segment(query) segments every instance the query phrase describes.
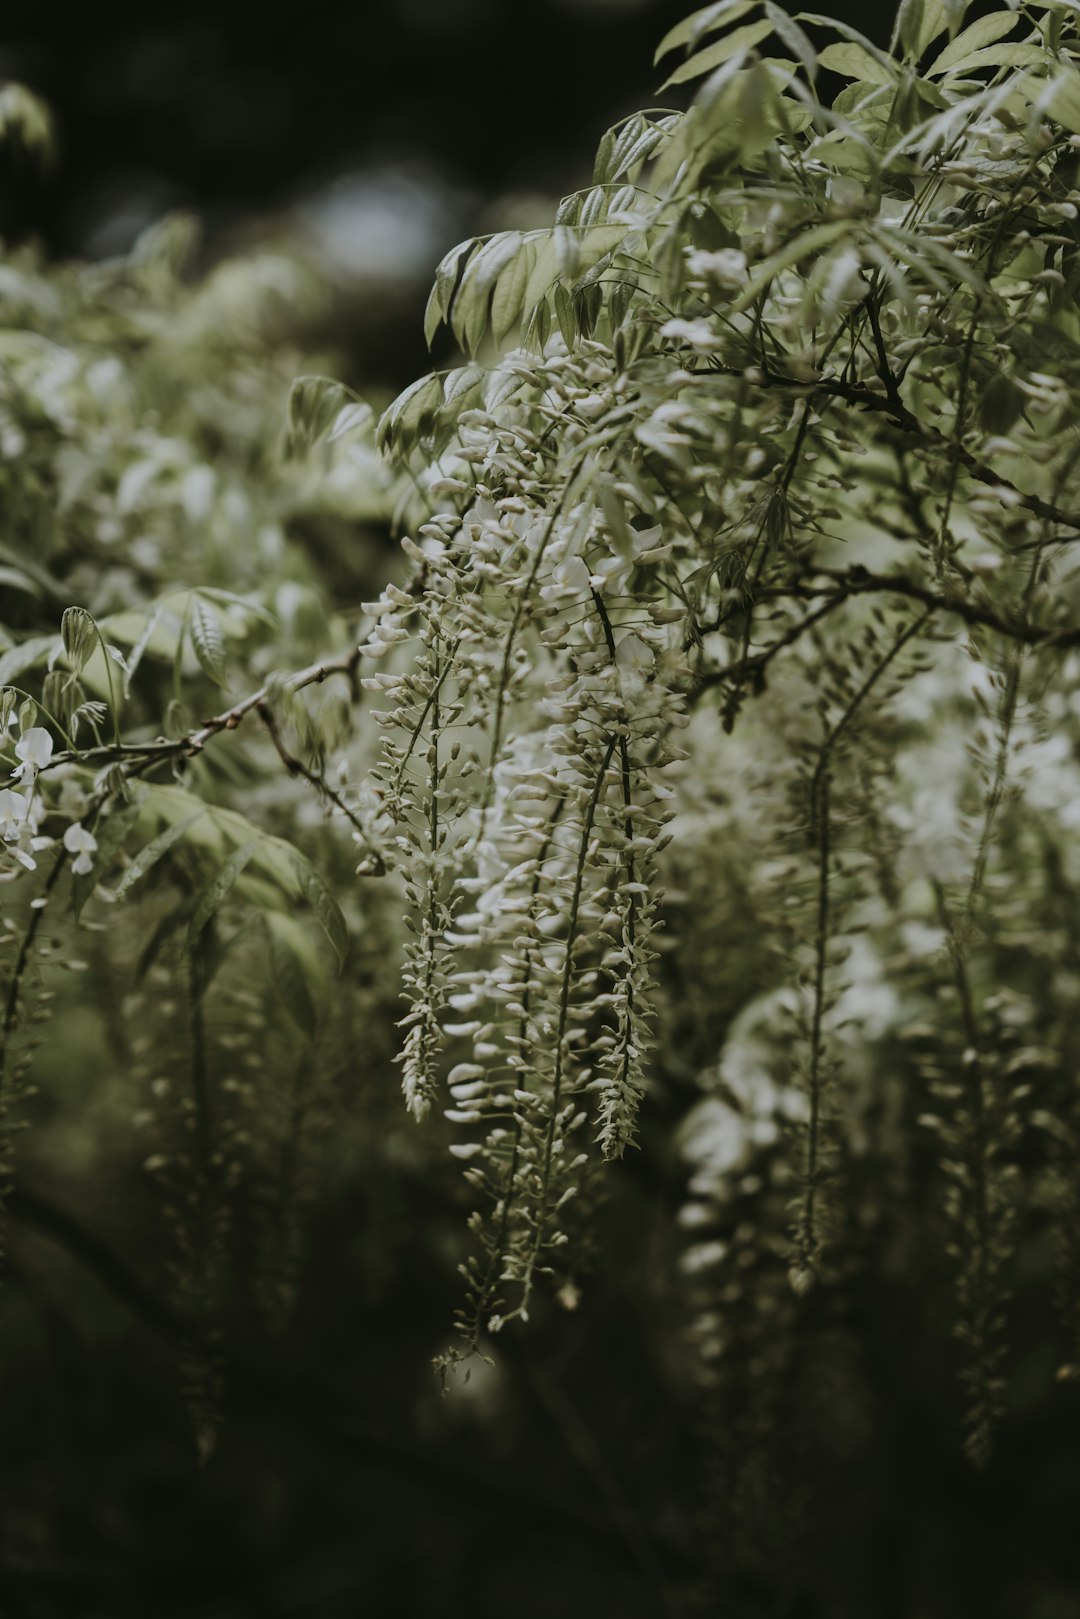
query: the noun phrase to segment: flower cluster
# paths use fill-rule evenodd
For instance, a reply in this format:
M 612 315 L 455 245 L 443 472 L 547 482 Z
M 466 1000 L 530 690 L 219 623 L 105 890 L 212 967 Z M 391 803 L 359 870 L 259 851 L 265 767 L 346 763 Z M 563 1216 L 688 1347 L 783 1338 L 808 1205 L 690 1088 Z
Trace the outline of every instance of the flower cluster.
M 38 777 L 52 763 L 54 751 L 53 739 L 47 728 L 32 724 L 22 729 L 14 748 L 17 764 L 10 773 L 18 788 L 0 788 L 0 844 L 20 867 L 32 871 L 37 868 L 36 856 L 52 845 L 53 839 L 41 834 L 40 827 L 47 810 L 39 790 Z M 92 833 L 77 820 L 68 824 L 63 835 L 63 848 L 74 857 L 70 868 L 75 875 L 88 875 L 92 869 L 97 842 Z
M 607 498 L 574 496 L 581 459 L 572 429 L 551 450 L 541 435 L 546 421 L 600 423 L 619 408 L 626 389 L 610 351 L 593 342 L 586 359 L 513 357 L 523 394 L 515 407 L 465 412 L 433 492 L 460 496 L 461 510 L 436 513 L 404 547 L 418 568 L 413 591 L 391 589 L 368 607 L 377 620 L 364 652 L 382 657 L 410 637 L 415 651 L 407 670 L 369 676 L 365 683 L 389 702 L 378 786 L 403 864 L 414 935 L 406 966 L 404 1085 L 411 1111 L 425 1113 L 437 1094 L 444 1042 L 465 1048 L 447 1075 L 449 1123 L 470 1133 L 451 1148 L 482 1201 L 472 1222 L 478 1250 L 466 1265 L 470 1305 L 463 1324 L 469 1344 L 513 1315 L 526 1315 L 538 1273 L 554 1271 L 593 1154 L 616 1158 L 633 1139 L 651 1038 L 653 934 L 659 893 L 656 865 L 669 813 L 662 769 L 681 756 L 670 737 L 682 724 L 681 608 L 655 576 L 674 549 L 662 530 L 614 488 L 622 443 L 616 440 Z
M 43 727 L 32 725 L 22 730 L 14 750 L 17 764 L 10 774 L 21 790 L 10 788 L 0 789 L 0 836 L 3 846 L 19 865 L 28 870 L 35 870 L 37 863 L 35 856 L 50 845 L 52 840 L 41 835 L 39 830 L 45 809 L 37 789 L 37 774 L 49 764 L 54 749 L 51 734 Z

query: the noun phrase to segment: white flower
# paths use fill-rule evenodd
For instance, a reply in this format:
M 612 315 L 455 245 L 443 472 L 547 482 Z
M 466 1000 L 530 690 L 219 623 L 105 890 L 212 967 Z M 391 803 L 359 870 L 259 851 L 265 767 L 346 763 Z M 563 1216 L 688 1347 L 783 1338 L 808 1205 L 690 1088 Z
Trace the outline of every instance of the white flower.
M 8 788 L 0 789 L 0 835 L 6 841 L 13 841 L 19 837 L 29 809 L 29 798 Z
M 641 696 L 646 682 L 646 672 L 651 669 L 655 661 L 653 652 L 643 640 L 631 631 L 621 639 L 616 650 L 615 659 L 620 685 L 624 698 L 629 701 Z
M 735 288 L 741 286 L 747 275 L 747 256 L 739 249 L 724 249 L 712 252 L 692 249 L 687 254 L 687 262 L 690 273 L 719 287 Z
M 14 779 L 32 784 L 40 770 L 48 765 L 52 757 L 53 743 L 50 733 L 42 727 L 34 726 L 25 731 L 16 745 L 15 752 L 20 763 L 12 773 Z
M 705 320 L 688 320 L 677 318 L 667 321 L 660 329 L 660 336 L 677 339 L 685 343 L 700 353 L 709 353 L 716 352 L 722 348 L 722 341 Z
M 616 664 L 620 670 L 638 672 L 651 668 L 655 660 L 651 649 L 636 633 L 630 632 L 621 639 L 616 650 Z
M 541 588 L 540 594 L 544 600 L 551 600 L 570 593 L 577 594 L 583 593 L 590 588 L 591 578 L 587 565 L 580 556 L 572 556 L 556 564 L 551 573 L 551 583 Z
M 41 811 L 29 794 L 20 794 L 8 788 L 0 789 L 0 836 L 14 858 L 29 870 L 36 869 L 36 862 L 29 851 L 36 851 L 48 844 L 49 840 L 34 836 Z
M 66 828 L 63 838 L 64 847 L 68 852 L 77 855 L 71 866 L 73 874 L 82 875 L 89 873 L 93 867 L 91 857 L 98 847 L 96 839 L 77 821 Z

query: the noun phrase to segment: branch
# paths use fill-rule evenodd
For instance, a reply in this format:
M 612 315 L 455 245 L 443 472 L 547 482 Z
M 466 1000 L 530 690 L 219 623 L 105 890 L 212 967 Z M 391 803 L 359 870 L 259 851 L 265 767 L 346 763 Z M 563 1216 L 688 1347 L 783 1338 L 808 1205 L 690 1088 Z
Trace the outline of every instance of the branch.
M 707 688 L 720 684 L 741 684 L 748 680 L 752 682 L 755 694 L 764 689 L 764 677 L 769 664 L 783 650 L 797 641 L 805 633 L 844 603 L 846 596 L 836 593 L 823 605 L 813 610 L 778 636 L 760 652 L 742 657 L 720 668 L 699 672 L 696 688 L 691 697 L 691 702 Z
M 295 693 L 339 673 L 353 679 L 361 657 L 361 647 L 357 645 L 339 659 L 317 662 L 295 673 L 280 683 L 270 681 L 229 708 L 178 739 L 159 738 L 146 743 L 119 743 L 78 751 L 66 750 L 56 754 L 42 769 L 42 775 L 62 764 L 150 763 L 174 757 L 190 757 L 198 755 L 212 738 L 222 732 L 235 730 L 252 711 L 266 705 L 277 689 Z
M 336 790 L 329 786 L 323 775 L 311 769 L 286 748 L 269 702 L 260 699 L 255 706 L 283 765 L 289 774 L 303 779 L 340 811 L 359 834 L 374 863 L 371 869 L 371 875 L 385 875 L 385 864 L 377 849 L 371 844 L 364 824 Z
M 825 596 L 824 602 L 788 628 L 760 651 L 737 659 L 723 666 L 699 672 L 689 700 L 693 703 L 705 690 L 725 684 L 737 688 L 749 682 L 756 696 L 764 689 L 766 670 L 776 656 L 855 595 L 881 593 L 898 595 L 922 604 L 929 613 L 941 612 L 958 616 L 971 626 L 990 630 L 1023 645 L 1067 651 L 1080 645 L 1080 627 L 1053 628 L 1036 625 L 1021 619 L 1009 620 L 974 602 L 936 591 L 902 574 L 875 574 L 857 564 L 846 570 L 815 569 L 816 573 L 836 582 L 829 590 L 795 582 L 782 593 L 801 600 Z
M 1007 490 L 1023 508 L 1047 521 L 1080 532 L 1080 516 L 1070 513 L 1053 503 L 1027 493 L 975 457 L 972 453 L 937 429 L 924 423 L 904 405 L 897 394 L 880 394 L 865 386 L 847 383 L 837 377 L 822 377 L 810 382 L 776 373 L 760 370 L 755 379 L 758 386 L 786 388 L 805 396 L 824 395 L 888 417 L 898 426 L 933 448 L 958 459 L 959 463 L 971 477 L 989 487 Z M 709 368 L 713 374 L 725 374 L 743 378 L 744 372 L 737 367 L 720 366 Z
M 819 567 L 813 571 L 836 582 L 834 588 L 842 599 L 852 595 L 872 593 L 891 593 L 919 602 L 931 611 L 948 613 L 959 617 L 972 626 L 983 627 L 1026 645 L 1052 647 L 1067 650 L 1080 645 L 1080 627 L 1053 628 L 1032 624 L 1022 619 L 1005 619 L 987 607 L 958 596 L 937 591 L 903 574 L 875 574 L 858 564 L 846 570 L 835 570 Z M 792 593 L 800 595 L 821 595 L 826 592 L 809 587 L 797 586 Z

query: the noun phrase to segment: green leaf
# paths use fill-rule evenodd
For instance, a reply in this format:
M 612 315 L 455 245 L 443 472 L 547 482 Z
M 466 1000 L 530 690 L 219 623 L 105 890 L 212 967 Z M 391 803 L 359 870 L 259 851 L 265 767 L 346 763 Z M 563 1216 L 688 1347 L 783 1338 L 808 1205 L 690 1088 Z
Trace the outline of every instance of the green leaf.
M 317 1010 L 308 979 L 318 971 L 318 962 L 312 960 L 313 953 L 306 932 L 291 918 L 275 913 L 268 913 L 264 916 L 269 946 L 270 962 L 275 998 L 306 1038 L 313 1038 L 317 1025 Z
M 457 245 L 446 254 L 437 268 L 434 289 L 438 305 L 444 318 L 449 317 L 454 295 L 463 267 L 468 259 L 481 245 L 475 237 Z
M 775 4 L 773 0 L 765 0 L 765 13 L 774 31 L 782 42 L 805 67 L 808 75 L 812 80 L 817 70 L 817 53 L 808 36 L 780 5 Z
M 842 236 L 850 239 L 852 235 L 851 220 L 833 220 L 819 225 L 797 235 L 781 249 L 754 267 L 746 288 L 735 303 L 730 306 L 731 313 L 739 313 L 750 306 L 777 275 L 799 263 L 809 255 L 818 252 Z
M 521 339 L 523 347 L 535 353 L 543 353 L 550 333 L 550 309 L 546 300 L 540 302 L 533 307 Z
M 597 183 L 604 183 L 611 178 L 611 162 L 616 143 L 616 134 L 614 128 L 609 128 L 602 137 L 598 147 L 594 167 L 594 178 Z M 634 114 L 630 121 L 632 123 L 639 119 L 639 115 Z
M 579 253 L 580 237 L 572 227 L 565 224 L 556 223 L 551 233 L 555 254 L 558 277 L 564 280 L 572 280 L 579 271 Z
M 485 408 L 493 412 L 516 392 L 524 386 L 526 378 L 518 372 L 506 369 L 496 369 L 485 374 L 483 395 Z
M 566 286 L 559 282 L 554 289 L 553 302 L 556 319 L 561 334 L 568 350 L 573 350 L 577 335 L 577 327 L 573 299 Z
M 577 326 L 583 338 L 587 340 L 591 337 L 595 329 L 603 303 L 603 291 L 598 283 L 594 282 L 574 292 L 574 304 Z
M 182 839 L 190 827 L 206 813 L 205 809 L 201 807 L 181 820 L 172 822 L 138 853 L 127 868 L 115 891 L 115 898 L 123 900 L 140 879 Z
M 381 450 L 395 450 L 407 439 L 418 435 L 443 399 L 443 388 L 439 375 L 433 374 L 419 379 L 402 392 L 382 416 L 376 431 L 376 445 Z
M 718 2 L 700 9 L 671 28 L 661 41 L 654 55 L 654 65 L 673 50 L 683 46 L 693 47 L 703 37 L 728 23 L 732 23 L 754 8 L 755 0 L 718 0 Z
M 492 298 L 491 309 L 491 329 L 496 343 L 500 343 L 521 315 L 530 274 L 535 257 L 535 249 L 531 241 L 524 240 L 519 251 L 499 275 Z
M 615 130 L 608 131 L 612 144 L 603 180 L 613 182 L 625 171 L 627 158 L 643 135 L 648 132 L 649 127 L 643 114 L 637 113 L 624 121 L 616 134 Z
M 594 186 L 581 193 L 576 223 L 583 229 L 603 222 L 606 217 L 606 213 L 609 195 L 609 189 L 603 186 Z
M 705 75 L 737 54 L 750 50 L 773 32 L 773 24 L 766 19 L 734 30 L 719 41 L 693 56 L 674 71 L 662 85 L 661 89 Z
M 227 898 L 238 878 L 257 850 L 261 839 L 256 836 L 233 852 L 197 896 L 189 925 L 187 940 L 189 950 L 193 947 L 199 936 Z
M 862 178 L 871 178 L 875 171 L 875 154 L 869 144 L 857 138 L 854 134 L 831 132 L 811 145 L 810 153 L 815 162 L 819 162 L 841 173 L 855 175 Z
M 917 60 L 920 54 L 918 43 L 925 16 L 925 0 L 900 0 L 897 16 L 896 32 L 903 47 L 906 58 L 910 61 Z
M 333 444 L 350 434 L 368 426 L 372 422 L 374 413 L 371 405 L 365 401 L 356 400 L 344 404 L 339 411 L 326 438 L 327 444 Z
M 976 20 L 943 49 L 926 71 L 929 76 L 939 76 L 946 72 L 972 52 L 994 43 L 1016 28 L 1017 16 L 1009 11 L 998 11 Z
M 361 404 L 354 392 L 339 382 L 320 376 L 301 376 L 294 381 L 290 390 L 287 409 L 286 454 L 292 456 L 303 453 L 328 434 L 344 410 Z
M 1040 65 L 1047 60 L 1046 53 L 1041 46 L 1025 43 L 1007 43 L 1002 45 L 992 46 L 970 54 L 954 64 L 949 71 L 948 78 L 955 78 L 984 68 L 995 67 L 1023 68 Z
M 1070 65 L 1061 68 L 1048 87 L 1049 95 L 1042 102 L 1042 111 L 1073 134 L 1080 134 L 1080 71 Z
M 220 619 L 213 607 L 199 596 L 194 596 L 191 601 L 189 630 L 192 645 L 199 664 L 205 674 L 220 688 L 226 685 L 226 668 L 224 638 Z
M 629 175 L 631 171 L 651 155 L 664 139 L 675 120 L 669 117 L 657 123 L 644 125 L 633 141 L 624 145 L 621 139 L 611 165 L 610 180 L 615 182 Z
M 340 907 L 320 875 L 306 859 L 297 853 L 295 859 L 295 870 L 302 891 L 337 956 L 339 967 L 343 966 L 348 949 L 348 930 Z
M 551 230 L 532 233 L 529 239 L 535 242 L 535 258 L 523 300 L 523 310 L 531 340 L 535 342 L 536 330 L 533 324 L 545 320 L 538 310 L 559 279 L 576 279 L 589 271 L 607 254 L 624 243 L 627 234 L 626 227 L 619 225 L 601 224 L 582 230 L 569 226 L 558 226 Z
M 913 61 L 918 62 L 935 39 L 948 28 L 953 27 L 957 13 L 961 17 L 966 6 L 966 0 L 924 0 L 921 18 L 911 31 L 911 52 Z
M 524 238 L 520 231 L 512 231 L 494 236 L 481 247 L 466 267 L 453 300 L 451 323 L 455 335 L 467 354 L 474 354 L 486 329 L 490 294 L 501 272 L 521 249 Z
M 898 73 L 895 63 L 853 41 L 845 41 L 829 45 L 818 54 L 818 61 L 820 66 L 860 82 L 888 86 L 896 85 Z
M 995 434 L 1006 434 L 1018 418 L 1023 407 L 1023 396 L 1020 390 L 1009 376 L 998 372 L 981 391 L 979 402 L 979 413 L 980 423 L 987 432 Z
M 13 589 L 40 599 L 43 594 L 41 586 L 20 568 L 0 565 L 0 587 L 7 589 Z
M 425 308 L 423 327 L 425 342 L 429 351 L 444 317 L 437 283 L 432 285 Z
M 11 648 L 0 657 L 0 686 L 14 683 L 25 673 L 61 647 L 55 633 L 31 638 Z

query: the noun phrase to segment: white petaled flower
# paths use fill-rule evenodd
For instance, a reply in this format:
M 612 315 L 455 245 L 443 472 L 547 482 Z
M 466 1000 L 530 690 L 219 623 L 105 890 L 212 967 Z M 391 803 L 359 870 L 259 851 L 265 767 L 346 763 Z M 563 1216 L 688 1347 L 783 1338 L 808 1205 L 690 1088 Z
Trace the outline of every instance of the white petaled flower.
M 686 256 L 690 273 L 721 287 L 735 288 L 741 286 L 747 275 L 747 259 L 745 253 L 737 249 L 724 249 L 713 251 L 690 249 Z
M 98 846 L 95 837 L 79 823 L 73 823 L 65 830 L 63 841 L 65 849 L 76 856 L 72 864 L 72 872 L 77 875 L 88 874 L 92 868 L 92 857 Z
M 25 731 L 16 745 L 15 752 L 20 763 L 12 773 L 13 778 L 21 782 L 33 783 L 39 771 L 45 768 L 50 762 L 53 751 L 53 741 L 49 732 L 42 727 L 34 726 Z
M 0 789 L 0 836 L 7 842 L 17 841 L 22 834 L 29 806 L 28 798 L 8 788 Z
M 616 649 L 615 660 L 620 685 L 624 698 L 640 697 L 646 684 L 646 674 L 654 667 L 655 659 L 653 651 L 637 634 L 630 632 L 622 638 Z
M 713 353 L 721 349 L 723 345 L 720 337 L 705 320 L 690 320 L 674 318 L 665 323 L 660 329 L 660 336 L 676 339 L 701 353 Z
M 36 869 L 36 863 L 27 849 L 37 847 L 41 841 L 33 836 L 36 824 L 32 801 L 29 795 L 20 794 L 9 788 L 0 789 L 0 836 L 14 857 L 29 870 Z

